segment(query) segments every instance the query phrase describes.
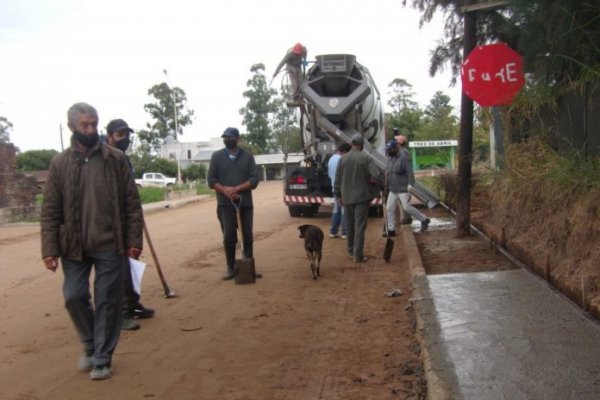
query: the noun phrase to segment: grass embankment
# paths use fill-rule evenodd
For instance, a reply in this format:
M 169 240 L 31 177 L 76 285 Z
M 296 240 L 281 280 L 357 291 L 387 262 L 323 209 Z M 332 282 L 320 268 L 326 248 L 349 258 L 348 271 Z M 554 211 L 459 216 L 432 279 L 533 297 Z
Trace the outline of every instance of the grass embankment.
M 158 187 L 139 187 L 138 189 L 142 203 L 144 204 L 161 201 L 165 200 L 168 192 L 175 191 L 182 191 L 195 190 L 196 195 L 203 195 L 207 194 L 210 195 L 214 191 L 204 184 L 199 184 L 194 187 L 193 186 L 184 184 L 185 185 L 180 185 L 172 186 L 168 188 Z

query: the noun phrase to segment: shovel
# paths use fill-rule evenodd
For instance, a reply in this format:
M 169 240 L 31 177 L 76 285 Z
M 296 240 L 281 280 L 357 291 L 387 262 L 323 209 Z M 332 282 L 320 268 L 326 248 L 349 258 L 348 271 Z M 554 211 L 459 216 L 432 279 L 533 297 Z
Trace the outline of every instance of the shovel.
M 384 206 L 383 214 L 384 216 L 384 223 L 386 235 L 387 238 L 384 250 L 384 254 L 383 257 L 385 261 L 389 263 L 390 261 L 394 245 L 394 240 L 389 237 L 389 233 L 387 219 L 387 210 L 385 209 L 385 205 L 386 203 L 384 198 L 383 193 L 381 193 L 382 203 Z
M 246 258 L 243 247 L 243 231 L 241 221 L 241 212 L 240 214 L 241 198 L 239 203 L 232 202 L 232 203 L 236 210 L 237 224 L 239 234 L 239 238 L 241 253 L 241 259 L 236 259 L 234 264 L 235 278 L 235 284 L 242 284 L 255 283 L 256 281 L 255 263 L 253 258 Z

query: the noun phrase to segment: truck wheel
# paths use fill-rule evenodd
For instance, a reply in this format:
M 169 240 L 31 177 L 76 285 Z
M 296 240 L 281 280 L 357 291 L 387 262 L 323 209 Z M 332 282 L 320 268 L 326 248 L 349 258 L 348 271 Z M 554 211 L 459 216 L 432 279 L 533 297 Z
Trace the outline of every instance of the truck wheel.
M 311 206 L 307 207 L 302 207 L 302 212 L 305 217 L 309 218 L 314 216 L 315 212 L 315 209 L 312 204 Z M 318 210 L 318 206 L 317 204 L 317 208 Z
M 292 217 L 299 217 L 301 213 L 301 211 L 299 207 L 292 206 L 288 206 L 289 214 Z

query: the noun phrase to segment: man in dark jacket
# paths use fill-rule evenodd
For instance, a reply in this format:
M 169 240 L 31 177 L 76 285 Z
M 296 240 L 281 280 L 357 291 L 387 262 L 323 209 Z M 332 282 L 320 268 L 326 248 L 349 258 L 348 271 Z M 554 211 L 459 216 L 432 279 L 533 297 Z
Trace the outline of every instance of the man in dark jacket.
M 85 103 L 76 103 L 68 111 L 68 125 L 72 132 L 71 147 L 55 157 L 51 163 L 42 206 L 41 225 L 42 256 L 46 268 L 55 272 L 60 258 L 64 275 L 63 291 L 66 307 L 84 346 L 84 353 L 79 361 L 79 368 L 83 370 L 91 369 L 90 379 L 106 379 L 111 377 L 112 355 L 118 343 L 121 327 L 121 311 L 123 292 L 123 279 L 122 256 L 127 255 L 134 258 L 139 257 L 142 247 L 142 209 L 140 199 L 124 153 L 100 142 L 97 129 L 98 115 L 94 107 Z M 95 271 L 94 290 L 94 306 L 92 307 L 88 280 L 93 266 Z
M 370 203 L 376 195 L 376 190 L 378 186 L 379 172 L 372 158 L 363 151 L 364 137 L 357 133 L 351 137 L 352 150 L 340 159 L 334 186 L 334 195 L 340 198 L 345 210 L 345 219 L 347 235 L 347 249 L 354 262 L 366 262 L 367 258 L 364 254 L 364 239 Z
M 122 327 L 123 330 L 136 330 L 140 328 L 140 324 L 133 318 L 153 318 L 155 311 L 142 305 L 140 301 L 140 295 L 135 291 L 128 257 L 123 257 L 124 277 L 124 295 Z M 114 119 L 107 124 L 106 131 L 106 143 L 111 146 L 117 148 L 125 153 L 131 143 L 130 134 L 134 132 L 123 119 Z M 132 177 L 134 174 L 133 167 L 127 155 L 126 156 L 127 160 L 132 172 Z
M 207 180 L 209 187 L 216 191 L 217 201 L 217 214 L 223 234 L 223 243 L 226 257 L 227 267 L 226 271 L 222 278 L 228 280 L 234 278 L 235 250 L 237 242 L 237 225 L 236 208 L 238 206 L 242 224 L 243 246 L 245 258 L 253 258 L 253 207 L 252 192 L 257 186 L 259 182 L 255 161 L 252 154 L 238 147 L 239 133 L 238 128 L 228 127 L 222 135 L 225 148 L 213 153 L 210 161 Z

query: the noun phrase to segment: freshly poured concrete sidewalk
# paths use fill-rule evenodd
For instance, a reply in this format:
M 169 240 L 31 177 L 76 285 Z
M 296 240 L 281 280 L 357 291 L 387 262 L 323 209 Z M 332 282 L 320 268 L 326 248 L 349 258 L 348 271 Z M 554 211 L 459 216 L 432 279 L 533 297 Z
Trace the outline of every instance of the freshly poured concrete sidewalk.
M 416 292 L 415 302 L 425 370 L 428 383 L 428 399 L 502 400 L 600 400 L 600 325 L 594 320 L 589 319 L 571 302 L 548 286 L 545 282 L 523 269 L 505 271 L 435 275 L 426 276 L 410 227 L 403 227 L 403 235 L 410 261 Z

